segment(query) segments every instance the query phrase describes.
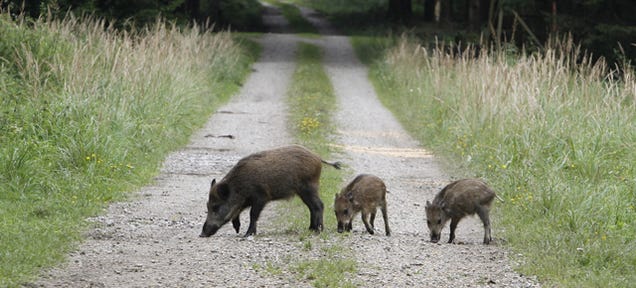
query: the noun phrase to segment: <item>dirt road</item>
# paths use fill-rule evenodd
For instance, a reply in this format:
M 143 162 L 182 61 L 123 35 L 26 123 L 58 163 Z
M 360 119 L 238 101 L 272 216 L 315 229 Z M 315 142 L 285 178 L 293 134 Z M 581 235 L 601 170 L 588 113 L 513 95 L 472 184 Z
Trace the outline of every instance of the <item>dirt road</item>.
M 255 151 L 295 143 L 286 130 L 286 108 L 284 98 L 294 67 L 294 54 L 299 38 L 286 33 L 285 20 L 270 8 L 264 18 L 275 33 L 264 34 L 259 41 L 264 47 L 262 55 L 240 93 L 212 116 L 206 126 L 193 136 L 189 145 L 169 156 L 154 184 L 139 190 L 131 201 L 113 204 L 104 215 L 93 219 L 97 228 L 90 230 L 86 240 L 65 264 L 44 273 L 39 280 L 26 286 L 41 287 L 309 287 L 309 282 L 283 270 L 279 273 L 269 273 L 260 267 L 268 262 L 283 263 L 300 254 L 315 254 L 307 257 L 321 257 L 320 253 L 303 250 L 297 239 L 279 231 L 274 223 L 279 211 L 276 204 L 266 206 L 259 222 L 259 233 L 256 237 L 242 238 L 227 224 L 212 238 L 197 238 L 205 215 L 206 194 L 212 178 L 220 179 L 242 157 Z M 359 272 L 350 279 L 361 287 L 474 287 L 478 286 L 517 287 L 536 287 L 537 283 L 512 271 L 506 251 L 499 245 L 481 246 L 483 231 L 479 222 L 473 219 L 462 221 L 456 234 L 462 245 L 432 244 L 427 241 L 423 204 L 450 180 L 439 169 L 434 158 L 404 131 L 389 112 L 380 104 L 366 76 L 366 68 L 357 61 L 347 38 L 335 35 L 331 29 L 307 10 L 303 11 L 328 35 L 312 42 L 324 48 L 325 64 L 339 100 L 336 122 L 339 130 L 336 143 L 346 154 L 339 157 L 357 173 L 372 173 L 384 178 L 390 191 L 388 198 L 389 217 L 394 236 L 384 237 L 380 218 L 375 222 L 380 232 L 373 236 L 366 234 L 359 219 L 354 222 L 354 230 L 342 245 L 353 248 L 359 263 Z M 326 203 L 325 217 L 332 217 L 330 203 Z M 248 223 L 246 212 L 241 222 Z

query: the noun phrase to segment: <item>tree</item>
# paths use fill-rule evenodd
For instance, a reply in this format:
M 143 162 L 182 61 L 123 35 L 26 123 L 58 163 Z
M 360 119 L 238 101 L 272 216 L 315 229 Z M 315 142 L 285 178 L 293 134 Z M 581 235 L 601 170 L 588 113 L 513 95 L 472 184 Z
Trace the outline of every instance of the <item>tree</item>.
M 185 0 L 185 13 L 192 19 L 198 20 L 200 21 L 201 20 L 200 9 L 200 0 Z
M 389 6 L 388 10 L 387 17 L 393 21 L 406 22 L 410 21 L 412 14 L 412 0 L 389 0 Z
M 473 31 L 477 31 L 480 30 L 481 26 L 481 20 L 482 20 L 480 4 L 481 0 L 468 0 L 468 8 L 467 6 L 468 14 L 468 18 L 467 16 L 469 30 Z
M 424 20 L 428 22 L 430 22 L 434 21 L 435 11 L 434 12 L 435 8 L 436 0 L 424 0 Z

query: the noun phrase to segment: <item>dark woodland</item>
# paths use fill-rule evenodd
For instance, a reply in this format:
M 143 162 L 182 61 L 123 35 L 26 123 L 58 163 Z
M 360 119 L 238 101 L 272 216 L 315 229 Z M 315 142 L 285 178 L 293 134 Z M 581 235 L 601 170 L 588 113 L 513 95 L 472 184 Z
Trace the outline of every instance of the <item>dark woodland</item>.
M 494 43 L 513 43 L 520 47 L 539 47 L 552 36 L 563 37 L 571 34 L 575 41 L 595 57 L 603 56 L 610 62 L 623 62 L 636 59 L 636 16 L 636 3 L 632 0 L 430 0 L 386 0 L 381 9 L 381 19 L 373 17 L 374 22 L 367 25 L 375 25 L 379 22 L 402 26 L 407 29 L 430 23 L 451 26 L 462 35 L 473 35 L 473 37 L 460 37 L 460 39 L 482 39 L 484 35 Z M 181 23 L 196 22 L 222 29 L 258 31 L 260 24 L 259 16 L 262 6 L 255 0 L 0 0 L 2 9 L 15 15 L 22 14 L 34 18 L 51 13 L 63 15 L 70 11 L 76 14 L 88 14 L 114 21 L 123 27 L 151 23 L 159 16 Z M 372 13 L 378 13 L 377 8 Z

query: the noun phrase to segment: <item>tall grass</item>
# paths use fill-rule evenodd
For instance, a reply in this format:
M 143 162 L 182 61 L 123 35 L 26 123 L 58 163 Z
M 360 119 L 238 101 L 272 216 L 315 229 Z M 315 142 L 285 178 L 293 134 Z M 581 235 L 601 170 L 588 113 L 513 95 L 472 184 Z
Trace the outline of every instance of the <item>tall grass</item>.
M 561 286 L 581 287 L 587 286 L 627 287 L 636 282 L 636 172 L 633 164 L 636 159 L 636 81 L 632 70 L 626 68 L 621 78 L 613 77 L 603 62 L 593 62 L 583 55 L 571 41 L 558 41 L 550 45 L 544 53 L 528 55 L 511 55 L 504 52 L 484 53 L 478 56 L 470 53 L 454 57 L 444 53 L 445 49 L 425 49 L 414 41 L 404 38 L 371 68 L 371 74 L 382 100 L 420 141 L 462 169 L 458 176 L 476 176 L 485 178 L 506 201 L 497 205 L 498 236 L 523 258 L 522 270 L 539 276 L 543 281 Z
M 148 182 L 157 171 L 167 152 L 184 144 L 193 130 L 202 125 L 214 108 L 236 90 L 246 73 L 251 57 L 226 33 L 210 34 L 195 28 L 181 29 L 159 20 L 153 27 L 131 32 L 118 32 L 97 19 L 68 17 L 62 20 L 13 21 L 6 14 L 0 16 L 0 160 L 0 286 L 16 286 L 34 276 L 39 269 L 59 262 L 79 238 L 86 225 L 83 219 L 97 213 L 110 201 L 123 199 L 126 192 Z

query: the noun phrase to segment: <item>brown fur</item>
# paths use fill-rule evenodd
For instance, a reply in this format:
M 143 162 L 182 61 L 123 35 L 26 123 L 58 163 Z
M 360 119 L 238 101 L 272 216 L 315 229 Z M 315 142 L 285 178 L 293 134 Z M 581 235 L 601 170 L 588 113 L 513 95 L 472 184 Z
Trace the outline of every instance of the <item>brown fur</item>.
M 431 241 L 435 243 L 439 241 L 442 230 L 448 220 L 451 220 L 450 229 L 450 235 L 448 243 L 452 243 L 455 238 L 455 230 L 460 220 L 464 217 L 468 215 L 478 214 L 484 225 L 484 244 L 489 244 L 492 239 L 489 215 L 490 207 L 493 200 L 496 196 L 495 192 L 482 181 L 477 179 L 464 179 L 450 183 L 437 194 L 432 203 L 428 201 L 425 208 L 427 217 L 427 223 L 430 233 Z
M 378 206 L 381 209 L 385 226 L 386 235 L 390 236 L 391 232 L 389 227 L 386 203 L 386 187 L 383 181 L 375 175 L 364 174 L 359 175 L 345 187 L 341 191 L 335 198 L 334 203 L 334 208 L 338 224 L 338 231 L 340 234 L 344 230 L 351 231 L 352 227 L 351 221 L 357 213 L 362 212 L 362 220 L 367 230 L 370 234 L 374 234 L 374 222 Z
M 323 220 L 323 204 L 319 197 L 319 181 L 323 162 L 340 170 L 339 163 L 330 163 L 323 160 L 317 155 L 302 146 L 293 145 L 251 154 L 240 160 L 220 182 L 213 179 L 209 194 L 207 218 L 200 236 L 207 237 L 214 234 L 223 225 L 231 220 L 234 227 L 238 234 L 240 226 L 239 214 L 246 208 L 250 206 L 250 224 L 245 236 L 256 234 L 256 223 L 261 211 L 269 201 L 290 198 L 297 194 L 310 209 L 310 229 L 317 231 L 322 230 Z

